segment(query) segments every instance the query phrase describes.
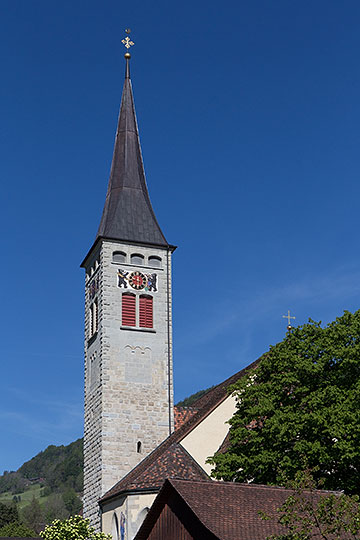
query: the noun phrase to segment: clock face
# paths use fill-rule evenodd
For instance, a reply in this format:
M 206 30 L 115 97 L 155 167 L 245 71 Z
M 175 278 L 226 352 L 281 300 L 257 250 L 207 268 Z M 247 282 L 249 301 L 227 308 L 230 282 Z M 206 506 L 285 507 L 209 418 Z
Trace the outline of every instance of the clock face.
M 136 272 L 132 272 L 129 276 L 128 281 L 131 287 L 137 290 L 139 290 L 144 289 L 147 285 L 147 279 L 145 275 L 138 271 L 134 271 Z

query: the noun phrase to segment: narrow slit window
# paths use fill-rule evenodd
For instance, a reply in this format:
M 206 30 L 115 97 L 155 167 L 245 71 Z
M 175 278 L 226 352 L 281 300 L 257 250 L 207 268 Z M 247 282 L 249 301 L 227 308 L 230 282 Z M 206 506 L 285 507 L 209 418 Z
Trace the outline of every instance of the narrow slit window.
M 127 326 L 136 326 L 136 297 L 132 294 L 124 293 L 122 296 L 122 325 Z
M 141 441 L 138 441 L 137 444 L 137 453 L 141 453 L 142 445 Z
M 98 302 L 96 299 L 93 304 L 93 334 L 95 334 L 98 330 Z
M 93 334 L 93 309 L 92 305 L 90 305 L 89 312 L 89 327 L 88 325 L 89 331 L 89 338 L 91 338 Z
M 98 330 L 98 301 L 97 299 L 90 305 L 89 314 L 89 335 L 90 339 L 94 334 L 96 334 Z
M 140 327 L 147 328 L 153 328 L 153 299 L 151 296 L 141 295 L 139 301 L 139 323 Z

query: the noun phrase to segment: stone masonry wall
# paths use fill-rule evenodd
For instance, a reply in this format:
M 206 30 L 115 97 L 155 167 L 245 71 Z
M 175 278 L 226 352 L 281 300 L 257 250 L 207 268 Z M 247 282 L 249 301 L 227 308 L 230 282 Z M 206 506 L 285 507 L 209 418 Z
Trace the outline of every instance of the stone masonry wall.
M 164 249 L 136 246 L 116 242 L 102 241 L 99 266 L 91 280 L 99 273 L 100 285 L 98 293 L 99 317 L 99 330 L 97 336 L 85 342 L 86 355 L 85 376 L 85 439 L 84 443 L 85 465 L 84 515 L 90 518 L 93 524 L 99 529 L 98 499 L 169 435 L 173 427 L 172 341 L 171 336 L 171 254 Z M 157 292 L 148 291 L 153 298 L 153 329 L 131 328 L 122 328 L 121 311 L 122 295 L 125 291 L 135 293 L 138 311 L 139 296 L 145 292 L 130 288 L 126 289 L 118 287 L 118 268 L 130 272 L 157 273 Z M 121 251 L 127 254 L 126 263 L 113 263 L 112 258 L 114 251 Z M 138 253 L 144 256 L 144 266 L 130 264 L 130 254 Z M 161 257 L 161 268 L 149 266 L 148 256 Z M 86 305 L 86 330 L 89 334 L 88 299 Z M 139 452 L 138 443 L 142 444 Z
M 90 341 L 90 304 L 97 298 L 101 310 L 101 297 L 102 269 L 98 263 L 95 271 L 95 261 L 99 261 L 99 252 L 97 251 L 89 261 L 86 271 L 85 290 L 85 381 L 84 392 L 85 396 L 84 411 L 84 497 L 83 501 L 84 511 L 84 517 L 89 518 L 94 526 L 99 530 L 101 526 L 98 503 L 99 493 L 101 492 L 102 462 L 102 368 L 100 343 L 101 325 L 97 334 Z M 90 286 L 96 280 L 100 286 L 94 297 L 90 299 Z M 91 268 L 93 273 L 91 276 Z

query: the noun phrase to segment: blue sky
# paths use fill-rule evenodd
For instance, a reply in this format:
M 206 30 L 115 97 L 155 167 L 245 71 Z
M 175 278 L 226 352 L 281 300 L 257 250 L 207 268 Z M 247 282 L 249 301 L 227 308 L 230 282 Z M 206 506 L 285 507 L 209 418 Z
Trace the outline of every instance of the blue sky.
M 360 146 L 360 4 L 356 1 L 232 1 L 132 2 L 83 0 L 55 2 L 40 0 L 2 0 L 0 7 L 1 105 L 0 153 L 2 254 L 1 284 L 2 369 L 0 383 L 0 416 L 2 435 L 0 470 L 13 470 L 50 444 L 66 444 L 82 436 L 83 364 L 83 271 L 78 266 L 93 243 L 105 198 L 124 73 L 123 46 L 124 29 L 130 26 L 136 46 L 132 50 L 131 72 L 148 186 L 155 212 L 169 242 L 179 246 L 174 255 L 174 360 L 176 400 L 217 383 L 248 364 L 284 336 L 286 321 L 281 316 L 291 309 L 300 325 L 310 318 L 328 323 L 347 309 L 353 311 L 359 308 L 360 258 L 358 246 Z

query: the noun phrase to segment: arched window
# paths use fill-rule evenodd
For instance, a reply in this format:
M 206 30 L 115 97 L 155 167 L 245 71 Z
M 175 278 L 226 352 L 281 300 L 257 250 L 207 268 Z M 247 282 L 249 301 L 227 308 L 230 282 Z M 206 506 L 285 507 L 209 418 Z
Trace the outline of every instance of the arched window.
M 137 444 L 137 453 L 141 453 L 142 448 L 142 444 L 141 441 L 138 441 Z
M 134 294 L 124 293 L 122 296 L 122 325 L 127 326 L 136 326 L 136 298 Z
M 141 295 L 139 299 L 139 323 L 140 327 L 147 328 L 153 328 L 153 297 L 146 295 Z
M 125 263 L 126 261 L 126 253 L 119 251 L 114 251 L 112 257 L 112 261 L 115 263 Z
M 89 331 L 89 338 L 91 338 L 93 334 L 93 309 L 92 305 L 90 305 L 89 312 L 89 327 L 88 325 Z
M 148 507 L 144 507 L 139 513 L 136 520 L 137 530 L 138 530 L 146 517 L 149 511 L 149 509 Z
M 148 259 L 149 266 L 158 267 L 162 266 L 161 265 L 161 258 L 157 256 L 150 256 Z
M 91 338 L 98 330 L 98 301 L 96 298 L 95 301 L 90 305 L 89 314 L 89 337 Z
M 96 299 L 93 304 L 93 333 L 95 334 L 98 330 L 98 300 Z
M 131 257 L 131 263 L 133 264 L 140 265 L 144 265 L 144 256 L 140 254 L 132 254 Z
M 116 513 L 114 512 L 112 520 L 112 536 L 113 540 L 119 540 L 119 528 L 118 519 Z

